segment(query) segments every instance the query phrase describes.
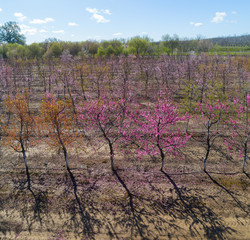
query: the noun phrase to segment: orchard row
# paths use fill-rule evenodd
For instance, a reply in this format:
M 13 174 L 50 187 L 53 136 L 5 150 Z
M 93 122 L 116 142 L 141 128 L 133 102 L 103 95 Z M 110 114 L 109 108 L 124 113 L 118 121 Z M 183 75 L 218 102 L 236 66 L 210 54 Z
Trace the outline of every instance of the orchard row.
M 249 155 L 249 144 L 250 130 L 249 117 L 250 95 L 248 91 L 249 85 L 249 60 L 242 57 L 227 58 L 206 56 L 146 58 L 122 57 L 102 60 L 98 59 L 74 59 L 69 54 L 57 62 L 19 62 L 7 63 L 3 62 L 0 74 L 2 98 L 1 127 L 3 144 L 22 154 L 27 172 L 28 166 L 27 152 L 32 145 L 45 141 L 51 148 L 63 150 L 65 165 L 69 170 L 70 161 L 68 153 L 80 144 L 84 146 L 84 141 L 90 141 L 94 149 L 99 141 L 106 145 L 109 150 L 109 154 L 111 169 L 115 171 L 115 156 L 122 151 L 135 152 L 139 159 L 147 155 L 159 159 L 161 163 L 161 171 L 164 167 L 165 159 L 170 156 L 181 157 L 181 151 L 190 139 L 198 136 L 202 141 L 205 151 L 203 162 L 205 172 L 208 160 L 215 145 L 223 145 L 231 156 L 241 159 L 243 172 Z
M 26 90 L 22 93 L 18 91 L 15 96 L 9 96 L 4 100 L 5 111 L 2 115 L 1 120 L 3 139 L 2 144 L 10 147 L 15 151 L 21 153 L 27 170 L 28 166 L 26 153 L 30 146 L 45 142 L 52 148 L 62 150 L 64 154 L 65 166 L 69 169 L 68 151 L 78 147 L 83 148 L 84 140 L 92 143 L 93 150 L 100 141 L 106 145 L 109 150 L 111 169 L 115 170 L 114 160 L 116 154 L 122 151 L 135 151 L 139 158 L 149 155 L 161 160 L 161 171 L 164 167 L 165 159 L 172 156 L 179 157 L 180 149 L 184 148 L 188 140 L 196 134 L 204 139 L 203 143 L 206 151 L 203 161 L 204 165 L 204 171 L 206 171 L 206 164 L 214 145 L 224 144 L 229 154 L 241 158 L 243 162 L 243 172 L 248 156 L 250 127 L 249 122 L 249 116 L 250 94 L 246 95 L 245 103 L 235 98 L 233 104 L 223 103 L 219 99 L 211 104 L 207 103 L 199 103 L 193 115 L 187 113 L 181 114 L 177 106 L 170 98 L 168 94 L 161 93 L 154 104 L 140 104 L 124 99 L 112 99 L 107 96 L 103 96 L 99 99 L 76 101 L 70 97 L 62 99 L 56 98 L 53 94 L 47 93 L 44 97 L 40 105 L 39 111 L 35 114 L 30 110 L 30 94 Z
M 95 98 L 99 98 L 103 94 L 119 98 L 132 98 L 137 101 L 147 100 L 154 101 L 159 92 L 167 88 L 173 98 L 185 108 L 185 110 L 193 111 L 198 102 L 204 102 L 203 98 L 224 100 L 229 98 L 231 102 L 235 96 L 243 100 L 246 91 L 249 91 L 250 67 L 250 60 L 246 57 L 229 57 L 200 55 L 198 56 L 162 56 L 158 58 L 154 57 L 135 57 L 131 56 L 127 57 L 103 58 L 73 58 L 70 54 L 62 55 L 60 60 L 46 60 L 23 61 L 21 60 L 6 62 L 2 60 L 0 70 L 0 84 L 1 98 L 5 97 L 9 94 L 14 94 L 19 90 L 27 89 L 31 94 L 32 101 L 40 100 L 46 92 L 52 93 L 60 97 L 66 96 L 70 92 L 76 98 L 84 99 Z

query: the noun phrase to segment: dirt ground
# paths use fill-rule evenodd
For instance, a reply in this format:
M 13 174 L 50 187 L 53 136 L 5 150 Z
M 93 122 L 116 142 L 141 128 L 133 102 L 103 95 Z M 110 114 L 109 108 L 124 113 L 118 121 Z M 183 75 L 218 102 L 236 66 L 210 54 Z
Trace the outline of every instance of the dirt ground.
M 208 168 L 206 173 L 202 170 L 202 161 L 203 149 L 190 143 L 185 151 L 186 155 L 183 159 L 178 160 L 173 157 L 167 159 L 164 172 L 160 172 L 160 162 L 149 158 L 139 161 L 135 156 L 126 154 L 116 155 L 115 162 L 117 168 L 115 172 L 111 172 L 108 153 L 103 147 L 95 152 L 85 148 L 85 152 L 75 152 L 70 155 L 70 172 L 65 169 L 62 153 L 54 153 L 42 146 L 35 147 L 28 156 L 30 170 L 31 184 L 28 188 L 24 166 L 21 156 L 6 149 L 1 149 L 0 168 L 0 239 L 46 240 L 71 239 L 124 239 L 234 239 L 245 240 L 250 239 L 249 201 L 250 197 L 249 186 L 249 174 L 241 172 L 241 162 L 227 158 L 221 153 L 213 153 L 207 164 Z M 246 169 L 250 173 L 248 165 Z

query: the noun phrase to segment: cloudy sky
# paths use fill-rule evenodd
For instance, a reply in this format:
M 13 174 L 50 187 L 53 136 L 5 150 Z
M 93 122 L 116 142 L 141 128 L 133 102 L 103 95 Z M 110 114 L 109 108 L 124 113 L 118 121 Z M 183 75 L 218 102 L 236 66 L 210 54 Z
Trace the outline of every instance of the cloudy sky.
M 250 34 L 250 0 L 7 0 L 0 0 L 0 25 L 8 21 L 15 21 L 21 26 L 22 32 L 26 37 L 28 44 L 35 42 L 40 42 L 47 38 L 55 37 L 61 40 L 70 41 L 84 41 L 88 39 L 103 40 L 117 39 L 122 38 L 127 39 L 134 36 L 141 35 L 139 36 L 147 35 L 156 41 L 160 40 L 163 34 L 177 34 L 181 37 L 196 38 L 197 36 L 208 37 L 235 35 Z

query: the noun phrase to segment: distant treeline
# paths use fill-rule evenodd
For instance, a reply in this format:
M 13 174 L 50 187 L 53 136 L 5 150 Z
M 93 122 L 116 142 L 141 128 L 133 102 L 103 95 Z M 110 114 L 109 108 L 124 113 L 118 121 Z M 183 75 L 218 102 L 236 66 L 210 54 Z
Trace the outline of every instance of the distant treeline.
M 242 47 L 246 46 L 250 47 L 250 35 L 244 35 L 240 36 L 236 36 L 222 37 L 213 38 L 209 40 L 214 44 L 217 44 L 221 46 L 237 46 Z
M 82 42 L 67 42 L 54 39 L 48 39 L 40 43 L 33 43 L 29 45 L 14 43 L 2 43 L 0 46 L 0 58 L 9 59 L 28 59 L 51 58 L 57 58 L 64 54 L 68 53 L 75 57 L 76 56 L 95 56 L 102 57 L 111 56 L 128 55 L 132 54 L 136 56 L 139 55 L 159 56 L 163 54 L 168 55 L 193 54 L 204 52 L 223 54 L 245 53 L 250 51 L 250 35 L 235 37 L 230 37 L 207 39 L 180 40 L 177 35 L 172 36 L 164 35 L 161 42 L 155 42 L 148 37 L 141 37 L 137 36 L 127 40 L 117 40 L 103 41 L 99 42 L 94 40 L 90 41 L 90 40 Z

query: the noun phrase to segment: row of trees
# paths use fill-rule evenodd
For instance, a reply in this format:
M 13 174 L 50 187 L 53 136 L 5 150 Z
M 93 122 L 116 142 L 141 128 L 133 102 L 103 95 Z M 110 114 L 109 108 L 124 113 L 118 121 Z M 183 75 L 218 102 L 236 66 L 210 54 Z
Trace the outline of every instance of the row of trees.
M 62 97 L 71 94 L 75 98 L 91 99 L 95 98 L 99 99 L 104 92 L 110 97 L 127 99 L 132 98 L 139 102 L 143 99 L 154 100 L 161 90 L 167 88 L 172 96 L 180 104 L 182 111 L 187 111 L 193 113 L 199 102 L 204 103 L 205 99 L 225 101 L 225 100 L 232 101 L 234 97 L 244 100 L 245 92 L 249 92 L 249 60 L 245 57 L 230 57 L 208 56 L 204 55 L 196 56 L 175 56 L 156 58 L 143 57 L 135 58 L 131 56 L 105 59 L 95 58 L 74 59 L 70 54 L 65 54 L 60 60 L 52 61 L 14 61 L 8 62 L 2 61 L 0 71 L 0 83 L 1 99 L 3 99 L 9 94 L 14 94 L 20 89 L 27 89 L 31 94 L 31 98 L 35 101 L 41 99 L 46 92 L 52 93 L 58 97 Z
M 180 149 L 184 148 L 189 138 L 198 134 L 203 137 L 203 145 L 206 150 L 203 162 L 205 172 L 208 158 L 215 146 L 226 146 L 230 155 L 241 158 L 243 172 L 248 158 L 250 130 L 249 120 L 250 100 L 250 94 L 246 94 L 243 102 L 236 98 L 233 103 L 226 103 L 221 101 L 200 103 L 194 115 L 180 113 L 177 105 L 173 103 L 168 94 L 160 94 L 153 105 L 138 105 L 130 99 L 129 103 L 124 99 L 113 99 L 103 96 L 99 99 L 76 101 L 69 96 L 62 99 L 57 98 L 52 94 L 47 93 L 44 97 L 36 114 L 30 109 L 30 93 L 26 91 L 18 92 L 13 96 L 8 95 L 5 100 L 5 112 L 2 116 L 3 144 L 22 154 L 27 174 L 29 177 L 27 154 L 29 147 L 39 145 L 39 141 L 45 142 L 52 148 L 63 151 L 66 169 L 69 169 L 69 153 L 71 149 L 82 148 L 87 139 L 92 143 L 93 149 L 97 148 L 98 144 L 103 143 L 108 147 L 111 169 L 115 172 L 115 156 L 126 149 L 126 153 L 135 151 L 142 160 L 146 154 L 161 161 L 161 171 L 163 171 L 165 159 L 179 156 L 181 153 Z M 184 127 L 191 118 L 194 129 L 190 132 Z
M 247 35 L 237 36 L 219 37 L 211 39 L 211 40 L 213 44 L 217 44 L 221 46 L 239 46 L 243 47 L 245 46 L 249 46 L 250 40 L 250 36 L 248 33 Z
M 248 156 L 249 134 L 249 62 L 247 58 L 241 57 L 215 57 L 207 56 L 147 58 L 122 57 L 111 59 L 86 59 L 82 61 L 73 59 L 71 55 L 64 55 L 60 61 L 38 62 L 2 62 L 0 72 L 1 100 L 5 102 L 5 111 L 6 121 L 0 124 L 8 126 L 12 114 L 25 114 L 12 126 L 18 126 L 19 122 L 27 121 L 28 134 L 38 135 L 32 132 L 34 122 L 29 105 L 29 101 L 43 106 L 40 111 L 44 116 L 42 123 L 53 121 L 47 129 L 49 135 L 58 132 L 62 135 L 56 139 L 67 157 L 66 142 L 75 139 L 75 135 L 63 137 L 63 134 L 85 132 L 95 126 L 109 146 L 111 162 L 113 162 L 114 145 L 122 135 L 123 141 L 136 139 L 136 144 L 141 154 L 148 153 L 152 156 L 159 153 L 164 164 L 166 144 L 176 151 L 176 146 L 184 146 L 189 137 L 189 133 L 195 132 L 194 119 L 198 116 L 197 124 L 202 123 L 197 129 L 201 130 L 202 125 L 205 129 L 205 144 L 207 153 L 204 159 L 204 169 L 212 146 L 218 139 L 225 135 L 229 153 L 232 145 L 234 153 L 238 143 L 237 150 L 246 161 Z M 159 96 L 162 89 L 168 89 L 168 95 L 175 99 L 175 104 L 167 97 Z M 63 125 L 74 124 L 68 129 L 59 129 L 62 125 L 56 121 L 68 121 Z M 21 152 L 25 155 L 25 142 L 18 149 L 13 143 L 11 147 Z M 7 134 L 18 141 L 20 132 L 12 127 L 16 133 Z M 182 133 L 175 127 L 178 122 L 185 122 Z M 230 137 L 231 144 L 226 136 L 234 133 L 234 138 Z M 154 105 L 145 105 L 145 100 Z M 78 128 L 80 121 L 82 127 L 81 132 Z M 145 133 L 150 141 L 146 142 Z M 173 147 L 169 139 L 175 143 Z M 234 126 L 231 130 L 226 128 Z M 21 95 L 20 90 L 25 92 Z M 174 134 L 170 133 L 174 129 Z M 161 143 L 162 139 L 166 142 Z
M 72 42 L 65 42 L 54 39 L 48 39 L 44 42 L 40 43 L 33 43 L 29 45 L 22 45 L 15 43 L 2 44 L 0 47 L 0 54 L 2 58 L 15 59 L 19 58 L 23 59 L 55 58 L 59 58 L 63 53 L 67 51 L 74 56 L 100 56 L 98 57 L 111 56 L 128 55 L 130 54 L 137 55 L 159 56 L 163 54 L 170 55 L 181 53 L 186 53 L 190 51 L 206 52 L 210 49 L 212 45 L 203 40 L 196 40 L 184 43 L 180 43 L 177 37 L 164 36 L 163 41 L 158 43 L 154 42 L 147 37 L 141 37 L 137 36 L 127 41 L 123 40 L 116 40 L 97 42 L 98 41 Z
M 170 55 L 188 53 L 192 51 L 196 52 L 221 51 L 220 47 L 213 44 L 211 40 L 206 40 L 198 38 L 194 40 L 180 40 L 178 35 L 164 35 L 161 42 L 155 42 L 147 36 L 142 37 L 137 36 L 127 40 L 119 40 L 103 41 L 99 42 L 90 40 L 82 42 L 65 42 L 52 38 L 40 43 L 33 43 L 29 45 L 25 45 L 25 37 L 20 32 L 20 28 L 16 22 L 8 22 L 0 27 L 0 51 L 0 55 L 2 58 L 15 59 L 21 58 L 22 59 L 56 58 L 60 57 L 63 53 L 68 52 L 73 56 L 109 56 L 130 55 L 128 54 L 138 55 L 159 56 L 163 54 Z M 235 48 L 233 52 L 242 50 L 243 51 L 250 50 L 247 48 Z
M 141 37 L 137 36 L 127 41 L 123 40 L 115 40 L 98 42 L 89 40 L 84 42 L 66 42 L 55 39 L 48 39 L 44 42 L 40 43 L 33 43 L 29 45 L 21 45 L 16 43 L 4 44 L 0 45 L 0 57 L 7 59 L 17 59 L 21 58 L 23 59 L 58 58 L 65 52 L 70 52 L 71 55 L 76 56 L 93 56 L 106 57 L 124 55 L 126 56 L 130 54 L 137 55 L 158 56 L 162 55 L 185 54 L 192 52 L 210 52 L 208 51 L 217 52 L 228 52 L 231 50 L 215 45 L 214 47 L 209 41 L 203 40 L 196 40 L 181 42 L 174 40 L 174 39 L 167 41 L 156 42 L 150 41 L 148 37 Z M 248 47 L 242 48 L 234 48 L 231 52 L 248 51 Z
M 60 60 L 39 60 L 25 61 L 21 60 L 13 61 L 2 61 L 0 71 L 0 83 L 2 95 L 17 91 L 18 88 L 27 88 L 29 92 L 38 90 L 38 88 L 44 93 L 49 92 L 59 96 L 67 94 L 70 90 L 75 96 L 84 96 L 85 99 L 95 97 L 99 98 L 103 90 L 111 96 L 127 98 L 128 97 L 153 99 L 161 89 L 168 89 L 175 98 L 179 100 L 182 104 L 183 111 L 193 112 L 199 101 L 204 103 L 204 98 L 212 99 L 217 98 L 221 100 L 230 99 L 234 96 L 242 99 L 246 91 L 249 91 L 249 59 L 246 57 L 230 57 L 208 56 L 204 55 L 196 56 L 163 56 L 159 58 L 149 57 L 136 57 L 131 56 L 127 57 L 103 58 L 91 58 L 75 59 L 68 53 L 62 56 Z M 35 95 L 41 97 L 41 92 Z
M 187 56 L 173 56 L 157 58 L 141 57 L 124 57 L 104 59 L 100 58 L 75 59 L 70 55 L 64 55 L 60 60 L 40 61 L 2 61 L 0 69 L 0 129 L 1 133 L 0 150 L 9 154 L 8 148 L 20 154 L 21 158 L 16 158 L 26 169 L 27 181 L 20 180 L 23 190 L 26 183 L 30 194 L 25 193 L 25 204 L 30 204 L 30 197 L 33 196 L 35 213 L 40 218 L 40 210 L 47 209 L 46 198 L 49 189 L 55 197 L 55 205 L 50 201 L 48 202 L 51 209 L 64 199 L 59 207 L 65 211 L 64 202 L 74 202 L 68 209 L 78 209 L 85 230 L 87 219 L 93 217 L 100 209 L 113 210 L 112 205 L 122 201 L 122 210 L 133 217 L 132 227 L 136 225 L 137 212 L 143 212 L 139 207 L 144 196 L 144 192 L 153 199 L 152 206 L 164 206 L 164 218 L 175 200 L 171 191 L 169 201 L 164 196 L 156 187 L 156 196 L 152 189 L 155 184 L 146 185 L 152 177 L 141 178 L 141 174 L 134 175 L 134 167 L 144 168 L 147 176 L 153 172 L 155 179 L 159 177 L 155 169 L 159 169 L 159 175 L 167 177 L 185 208 L 180 215 L 183 219 L 183 212 L 192 211 L 193 202 L 197 205 L 197 198 L 188 199 L 164 169 L 176 170 L 183 165 L 188 168 L 199 165 L 210 178 L 208 171 L 218 167 L 223 172 L 219 162 L 228 159 L 242 165 L 242 171 L 248 170 L 250 125 L 249 120 L 250 107 L 249 80 L 249 60 L 243 57 Z M 56 180 L 51 174 L 53 164 L 58 166 L 62 164 L 66 167 L 65 183 L 61 174 L 56 174 L 61 180 Z M 86 165 L 88 174 L 78 168 L 79 175 L 72 174 L 71 168 Z M 63 192 L 62 198 L 53 192 L 63 185 L 68 186 Z M 92 215 L 85 214 L 88 204 L 98 210 Z M 2 163 L 4 168 L 17 162 L 10 161 L 8 155 Z M 63 157 L 49 158 L 50 151 L 63 153 Z M 101 175 L 99 167 L 104 168 L 107 157 L 111 171 L 104 170 Z M 188 164 L 194 150 L 200 151 L 200 155 L 191 160 L 192 166 Z M 73 187 L 74 201 L 68 201 L 71 187 Z M 122 193 L 122 200 L 111 194 L 118 191 Z M 45 176 L 50 186 L 44 186 L 42 182 Z M 34 149 L 39 151 L 35 158 L 30 153 Z M 20 178 L 19 172 L 11 171 L 13 176 Z M 96 158 L 96 150 L 101 151 L 101 158 Z M 226 190 L 243 210 L 239 201 Z M 178 161 L 174 169 L 169 167 L 174 161 Z M 130 208 L 128 212 L 124 201 L 128 202 Z M 153 215 L 150 210 L 143 216 Z M 84 206 L 80 193 L 84 194 Z M 123 187 L 122 191 L 116 183 Z M 46 160 L 43 166 L 42 158 Z M 11 164 L 4 165 L 9 160 Z M 70 230 L 73 225 L 70 220 Z M 77 227 L 81 226 L 77 220 Z M 196 214 L 193 219 L 197 221 Z M 210 209 L 207 214 L 211 215 Z

